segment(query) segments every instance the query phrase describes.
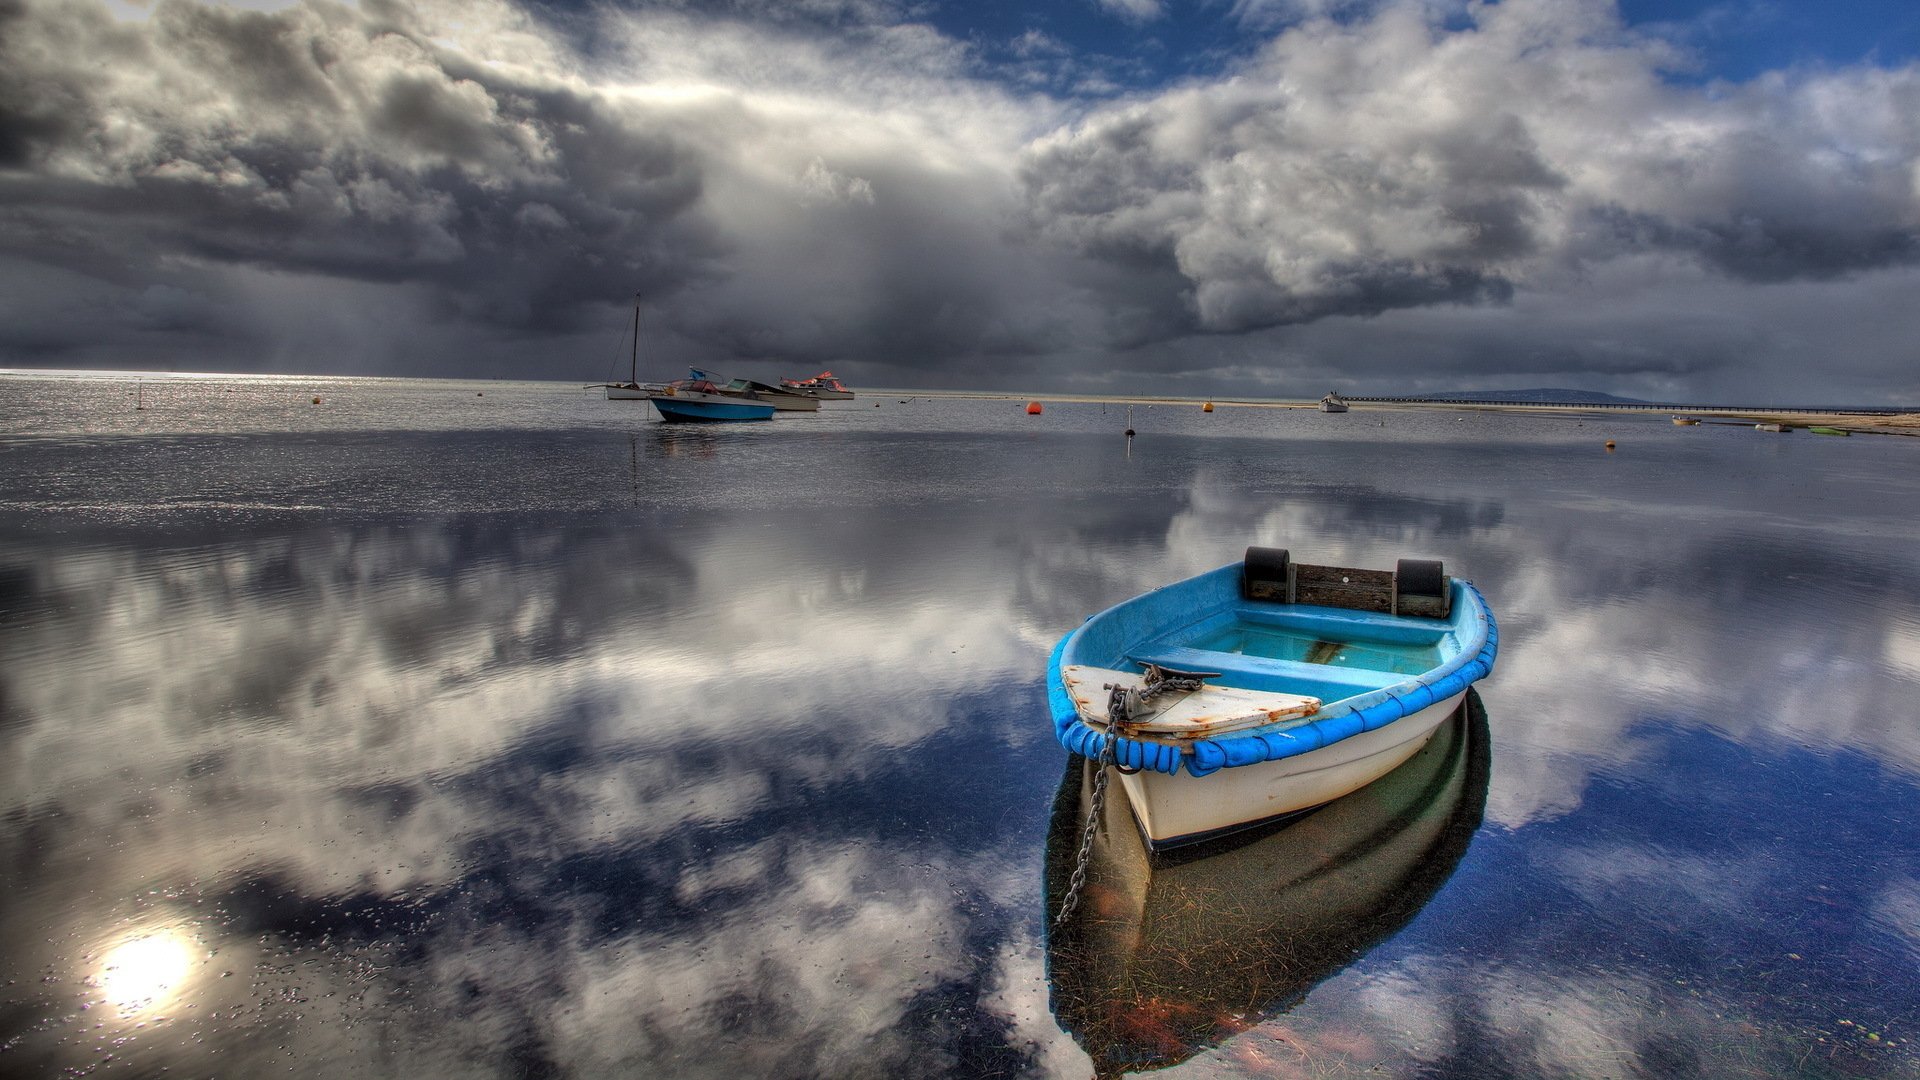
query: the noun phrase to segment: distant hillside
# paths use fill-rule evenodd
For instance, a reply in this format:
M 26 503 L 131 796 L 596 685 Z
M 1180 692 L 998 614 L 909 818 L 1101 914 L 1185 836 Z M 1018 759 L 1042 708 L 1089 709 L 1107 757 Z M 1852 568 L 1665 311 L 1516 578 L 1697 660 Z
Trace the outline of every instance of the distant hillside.
M 1496 402 L 1643 405 L 1653 403 L 1596 392 L 1568 389 L 1541 388 L 1517 390 L 1488 390 L 1433 393 L 1424 396 L 1433 400 L 1467 400 Z

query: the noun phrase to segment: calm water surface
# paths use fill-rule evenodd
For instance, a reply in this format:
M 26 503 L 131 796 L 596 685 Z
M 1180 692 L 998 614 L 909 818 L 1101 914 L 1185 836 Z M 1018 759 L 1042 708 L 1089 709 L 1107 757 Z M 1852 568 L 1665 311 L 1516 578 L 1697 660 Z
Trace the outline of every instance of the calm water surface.
M 879 394 L 759 425 L 684 429 L 563 385 L 356 380 L 1 378 L 0 405 L 0 1075 L 250 1076 L 1082 1077 L 1157 1068 L 1170 1077 L 1920 1077 L 1920 512 L 1920 442 L 1882 437 L 1826 438 L 1623 416 L 1548 419 L 1479 413 L 1050 405 Z M 1053 743 L 1043 697 L 1047 649 L 1088 614 L 1146 588 L 1235 560 L 1248 544 L 1288 546 L 1301 561 L 1387 567 L 1399 556 L 1436 557 L 1484 590 L 1502 625 L 1502 656 L 1474 704 L 1409 768 L 1291 828 L 1154 866 L 1114 827 L 1101 834 L 1080 915 L 1057 935 L 1047 929 L 1085 809 L 1084 768 Z

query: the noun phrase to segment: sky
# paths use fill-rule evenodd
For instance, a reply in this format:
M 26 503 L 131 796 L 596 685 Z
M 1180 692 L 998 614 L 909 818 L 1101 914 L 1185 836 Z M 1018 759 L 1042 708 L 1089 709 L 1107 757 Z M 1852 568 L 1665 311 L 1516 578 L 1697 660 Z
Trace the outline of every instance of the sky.
M 594 381 L 679 378 L 689 365 L 761 379 L 831 370 L 852 386 L 1266 397 L 1565 387 L 1664 401 L 1920 406 L 1920 7 L 1909 0 L 1046 0 L 248 0 L 0 0 L 0 367 L 355 374 Z

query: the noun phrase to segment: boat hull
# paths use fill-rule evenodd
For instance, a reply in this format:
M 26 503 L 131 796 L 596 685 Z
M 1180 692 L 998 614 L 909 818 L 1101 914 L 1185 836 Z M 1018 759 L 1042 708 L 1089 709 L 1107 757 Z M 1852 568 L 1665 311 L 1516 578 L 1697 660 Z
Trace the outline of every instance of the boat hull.
M 1126 793 L 1110 786 L 1094 819 L 1093 770 L 1084 757 L 1071 760 L 1050 816 L 1046 855 L 1046 915 L 1054 919 L 1079 873 L 1081 901 L 1066 920 L 1051 924 L 1046 951 L 1050 1006 L 1060 1023 L 1093 1057 L 1095 1076 L 1138 1074 L 1179 1063 L 1293 1007 L 1314 988 L 1411 922 L 1455 872 L 1484 816 L 1490 761 L 1485 710 L 1471 698 L 1407 762 L 1383 779 L 1297 821 L 1170 856 L 1152 854 L 1140 844 Z M 1097 833 L 1083 861 L 1078 855 L 1090 819 Z
M 738 400 L 697 400 L 684 395 L 654 395 L 651 400 L 665 422 L 729 422 L 766 420 L 771 419 L 775 411 L 774 405 Z
M 1302 755 L 1230 769 L 1200 777 L 1183 772 L 1171 774 L 1149 771 L 1120 774 L 1146 845 L 1156 851 L 1183 846 L 1314 809 L 1360 789 L 1389 774 L 1424 748 L 1440 725 L 1460 708 L 1465 691 L 1374 731 L 1365 732 Z
M 607 400 L 649 400 L 653 393 L 644 388 L 614 385 L 607 385 L 605 389 Z

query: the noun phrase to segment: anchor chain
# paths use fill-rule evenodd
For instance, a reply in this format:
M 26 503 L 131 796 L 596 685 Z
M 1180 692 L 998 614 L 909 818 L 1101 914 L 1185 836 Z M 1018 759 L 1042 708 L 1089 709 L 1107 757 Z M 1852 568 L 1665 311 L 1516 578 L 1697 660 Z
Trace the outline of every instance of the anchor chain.
M 1073 871 L 1060 910 L 1053 923 L 1055 930 L 1064 925 L 1076 909 L 1084 886 L 1092 849 L 1102 813 L 1110 765 L 1114 764 L 1116 752 L 1116 736 L 1109 728 L 1097 761 L 1091 803 Z
M 1163 693 L 1192 692 L 1203 689 L 1205 679 L 1218 677 L 1220 673 L 1176 670 L 1149 663 L 1143 665 L 1142 685 L 1137 688 L 1118 683 L 1102 684 L 1109 691 L 1108 716 L 1110 725 L 1128 723 L 1153 698 Z
M 1143 665 L 1143 685 L 1137 688 L 1111 683 L 1103 685 L 1109 692 L 1107 729 L 1097 763 L 1091 804 L 1076 861 L 1060 911 L 1052 924 L 1056 929 L 1064 924 L 1076 909 L 1084 885 L 1092 848 L 1102 812 L 1110 768 L 1130 775 L 1140 770 L 1117 765 L 1117 728 L 1130 720 L 1153 698 L 1163 693 L 1194 692 L 1203 688 L 1205 679 L 1218 677 L 1219 673 L 1176 670 L 1148 663 Z

